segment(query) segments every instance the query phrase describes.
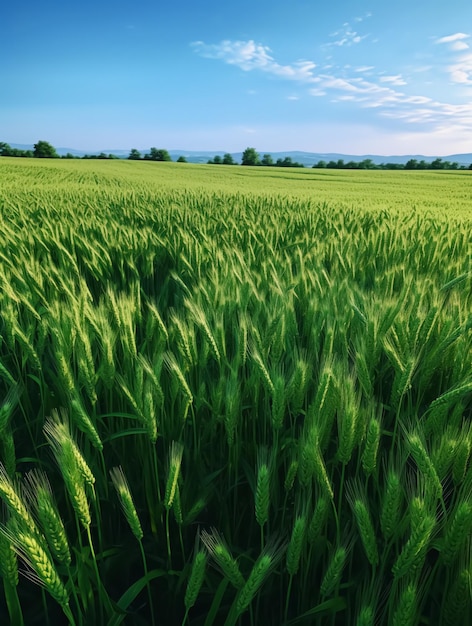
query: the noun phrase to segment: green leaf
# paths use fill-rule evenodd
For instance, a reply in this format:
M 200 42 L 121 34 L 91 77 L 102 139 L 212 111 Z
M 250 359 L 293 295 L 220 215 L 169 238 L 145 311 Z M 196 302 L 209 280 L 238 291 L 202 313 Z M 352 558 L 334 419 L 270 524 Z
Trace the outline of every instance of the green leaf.
M 148 430 L 141 428 L 131 428 L 124 431 L 120 431 L 113 434 L 106 438 L 102 439 L 102 443 L 107 443 L 113 440 L 124 437 L 137 434 L 143 434 L 148 435 Z
M 204 626 L 212 626 L 214 623 L 225 591 L 229 581 L 225 577 L 221 582 L 214 596 L 212 604 L 208 613 L 205 621 Z
M 118 626 L 124 620 L 127 615 L 126 611 L 130 605 L 150 581 L 157 578 L 168 575 L 167 570 L 157 569 L 151 571 L 131 585 L 121 597 L 116 604 L 116 607 L 124 612 L 109 619 L 108 626 Z
M 304 621 L 308 618 L 318 614 L 324 613 L 328 613 L 333 614 L 343 610 L 346 608 L 346 603 L 345 599 L 338 596 L 322 603 L 311 609 L 299 616 L 287 622 L 286 621 L 286 626 L 299 623 Z

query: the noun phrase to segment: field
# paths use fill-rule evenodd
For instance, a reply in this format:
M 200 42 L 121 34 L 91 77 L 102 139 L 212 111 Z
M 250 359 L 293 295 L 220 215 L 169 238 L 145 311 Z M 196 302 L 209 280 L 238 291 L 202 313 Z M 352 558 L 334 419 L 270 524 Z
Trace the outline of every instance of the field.
M 470 172 L 329 171 L 155 163 L 4 159 L 0 159 L 0 565 L 0 623 L 20 624 L 231 626 L 242 625 L 454 625 L 471 623 L 472 545 L 472 176 Z

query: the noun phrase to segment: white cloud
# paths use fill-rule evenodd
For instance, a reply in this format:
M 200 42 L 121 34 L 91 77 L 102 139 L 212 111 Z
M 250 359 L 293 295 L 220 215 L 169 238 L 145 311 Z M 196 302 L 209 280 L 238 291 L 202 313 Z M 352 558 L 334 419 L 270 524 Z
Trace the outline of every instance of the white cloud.
M 443 37 L 436 40 L 436 43 L 439 44 L 457 42 L 455 41 L 466 39 L 470 37 L 470 35 L 463 33 L 455 33 L 455 34 Z
M 365 39 L 367 35 L 361 36 L 355 31 L 349 30 L 351 29 L 346 29 L 342 34 L 340 39 L 334 41 L 332 45 L 341 46 L 339 47 L 345 46 L 349 46 L 360 43 L 364 39 Z
M 357 22 L 361 22 L 368 18 L 372 16 L 372 14 L 371 12 L 367 12 L 363 15 L 365 16 L 359 16 L 354 18 L 354 21 Z
M 422 73 L 427 72 L 433 69 L 433 66 L 431 65 L 425 65 L 423 66 L 414 66 L 410 68 L 409 68 L 411 72 L 418 73 Z
M 234 41 L 226 40 L 217 44 L 209 45 L 199 41 L 192 44 L 197 53 L 207 58 L 218 59 L 226 63 L 234 65 L 245 71 L 258 70 L 285 80 L 295 81 L 307 85 L 309 94 L 315 97 L 327 97 L 333 102 L 348 102 L 359 109 L 372 109 L 379 116 L 398 120 L 409 125 L 415 124 L 422 125 L 425 131 L 434 132 L 448 124 L 470 136 L 472 132 L 472 102 L 461 104 L 437 101 L 421 93 L 411 93 L 411 85 L 408 94 L 398 89 L 408 84 L 401 74 L 383 74 L 373 77 L 374 66 L 349 67 L 325 66 L 322 70 L 312 61 L 303 60 L 284 65 L 276 61 L 269 47 L 252 41 Z M 447 68 L 452 82 L 467 88 L 472 85 L 472 52 L 455 56 L 451 63 Z M 437 42 L 450 45 L 461 41 L 469 35 L 457 33 L 443 38 Z M 427 71 L 430 67 L 417 67 L 417 71 Z M 296 100 L 299 96 L 289 95 L 287 100 Z M 460 96 L 463 100 L 467 93 L 462 89 Z
M 469 48 L 469 45 L 463 41 L 456 41 L 451 44 L 451 49 L 455 51 L 457 51 L 464 50 Z
M 395 84 L 391 82 L 386 84 L 379 83 L 359 77 L 341 78 L 334 76 L 320 75 L 317 90 L 310 90 L 311 95 L 319 95 L 321 91 L 326 91 L 328 95 L 336 97 L 333 101 L 349 101 L 354 102 L 361 108 L 377 110 L 378 115 L 402 121 L 407 124 L 418 124 L 428 128 L 428 132 L 432 132 L 449 124 L 453 124 L 456 129 L 461 128 L 466 133 L 472 133 L 472 103 L 462 104 L 453 104 L 437 101 L 422 95 L 410 95 L 393 88 Z M 472 84 L 472 53 L 466 57 L 468 70 L 464 70 L 465 65 L 463 60 L 459 69 L 455 69 L 455 77 L 458 82 Z
M 269 47 L 257 43 L 252 40 L 246 41 L 237 41 L 225 40 L 217 44 L 206 44 L 200 40 L 191 44 L 198 54 L 206 58 L 219 59 L 229 64 L 237 66 L 243 70 L 247 71 L 258 69 L 274 75 L 288 79 L 296 80 L 304 82 L 309 81 L 313 76 L 313 70 L 317 65 L 311 61 L 301 60 L 297 61 L 290 65 L 282 65 L 276 62 L 271 55 L 271 51 Z
M 393 75 L 387 76 L 389 75 L 385 76 L 381 76 L 380 78 L 380 82 L 384 83 L 388 83 L 393 85 L 396 86 L 402 86 L 407 84 L 405 80 L 403 79 L 401 75 Z
M 355 44 L 358 44 L 369 35 L 361 35 L 355 30 L 351 26 L 349 22 L 344 22 L 341 29 L 334 32 L 330 34 L 330 37 L 334 39 L 335 37 L 335 40 L 326 44 L 325 43 L 325 47 L 335 46 L 342 47 L 349 47 Z M 355 18 L 355 21 L 359 22 L 363 21 L 363 18 Z M 366 18 L 367 17 L 371 16 L 366 14 Z
M 300 99 L 299 96 L 294 95 L 290 95 L 286 98 L 291 101 L 296 101 Z
M 460 32 L 452 35 L 446 36 L 435 40 L 435 44 L 447 44 L 450 50 L 457 51 L 465 50 L 469 48 L 469 45 L 463 40 L 471 38 L 469 34 L 461 33 Z
M 462 84 L 468 85 L 472 85 L 472 53 L 468 53 L 457 58 L 456 62 L 449 66 L 448 68 L 452 82 Z

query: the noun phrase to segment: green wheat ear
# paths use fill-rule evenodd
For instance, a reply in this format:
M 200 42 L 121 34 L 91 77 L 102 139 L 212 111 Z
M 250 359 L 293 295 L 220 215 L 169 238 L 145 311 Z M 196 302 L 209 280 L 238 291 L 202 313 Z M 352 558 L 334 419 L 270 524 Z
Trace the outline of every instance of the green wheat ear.
M 9 424 L 16 405 L 18 403 L 20 395 L 20 389 L 19 385 L 15 383 L 10 388 L 6 396 L 0 406 L 0 437 Z
M 332 593 L 340 582 L 347 556 L 347 549 L 343 546 L 336 547 L 336 549 L 328 566 L 320 587 L 320 595 L 323 597 L 333 594 Z
M 380 522 L 382 533 L 385 539 L 388 540 L 393 537 L 398 527 L 402 512 L 401 507 L 403 499 L 403 488 L 398 474 L 395 470 L 391 469 L 388 471 L 381 509 Z
M 414 583 L 409 583 L 404 586 L 400 593 L 396 607 L 393 614 L 392 626 L 414 626 L 417 622 L 417 590 Z
M 244 585 L 244 579 L 240 571 L 238 563 L 232 556 L 226 544 L 215 529 L 212 529 L 211 534 L 204 530 L 201 534 L 201 539 L 207 550 L 210 556 L 223 574 L 236 589 L 241 589 Z
M 207 555 L 205 551 L 201 549 L 198 549 L 195 554 L 190 574 L 184 599 L 184 604 L 187 611 L 195 605 L 198 596 L 204 580 L 207 561 Z
M 379 562 L 379 557 L 376 536 L 371 516 L 369 511 L 366 497 L 362 487 L 359 483 L 355 482 L 348 485 L 347 496 L 351 506 L 364 550 L 369 561 L 372 566 L 376 566 Z
M 393 566 L 392 571 L 396 579 L 403 577 L 415 570 L 421 565 L 425 557 L 436 522 L 433 516 L 426 513 L 421 522 L 414 526 L 408 540 L 404 545 Z
M 16 553 L 13 544 L 8 535 L 9 534 L 4 534 L 0 526 L 0 574 L 11 586 L 16 587 L 18 584 L 18 566 Z M 6 528 L 8 533 L 8 525 Z
M 261 527 L 266 524 L 269 516 L 270 496 L 270 469 L 268 459 L 268 453 L 266 448 L 261 448 L 258 453 L 255 500 L 255 513 L 257 522 Z
M 460 570 L 456 579 L 449 589 L 443 611 L 445 626 L 455 626 L 459 624 L 464 620 L 464 616 L 467 615 L 467 610 L 471 603 L 471 574 L 469 568 L 465 568 Z
M 122 509 L 126 519 L 135 538 L 140 542 L 143 537 L 143 533 L 141 525 L 133 500 L 127 480 L 121 467 L 116 467 L 110 470 L 111 479 L 119 497 Z
M 164 506 L 169 510 L 171 509 L 176 493 L 177 486 L 180 473 L 182 459 L 184 447 L 182 443 L 173 441 L 171 447 L 170 452 L 168 476 L 166 484 L 164 502 Z
M 441 549 L 441 557 L 445 564 L 451 566 L 459 554 L 465 543 L 472 534 L 472 503 L 467 501 L 463 501 L 458 503 L 457 507 L 451 519 L 446 526 L 446 530 Z
M 247 580 L 235 599 L 235 610 L 238 617 L 247 609 L 259 590 L 282 557 L 286 546 L 277 541 L 271 541 L 265 548 L 256 561 L 251 571 Z
M 71 562 L 71 554 L 68 540 L 63 522 L 58 511 L 57 507 L 47 475 L 39 470 L 32 470 L 26 476 L 27 487 L 24 489 L 28 500 L 36 509 L 37 516 L 41 524 L 41 529 L 46 539 L 52 554 L 57 561 L 68 566 Z
M 306 522 L 306 515 L 300 515 L 295 519 L 290 540 L 287 548 L 286 557 L 286 569 L 290 576 L 295 575 L 299 569 L 302 550 L 305 538 Z
M 29 568 L 26 574 L 32 581 L 44 587 L 48 592 L 61 607 L 68 607 L 69 598 L 69 594 L 60 577 L 55 567 L 49 554 L 36 536 L 30 533 L 27 529 L 22 530 L 17 524 L 13 531 L 3 529 L 2 531 L 12 543 L 16 552 Z
M 362 456 L 362 465 L 366 475 L 371 475 L 374 471 L 376 467 L 378 450 L 380 442 L 380 437 L 381 431 L 380 422 L 376 418 L 372 417 L 368 426 L 364 450 Z
M 30 512 L 24 503 L 21 491 L 14 484 L 7 473 L 3 465 L 0 462 L 0 497 L 5 503 L 11 515 L 29 529 L 32 534 L 37 534 L 38 532 L 35 522 Z
M 312 517 L 308 526 L 307 533 L 307 539 L 310 544 L 313 544 L 324 537 L 323 530 L 327 521 L 329 510 L 329 502 L 325 495 L 320 495 L 316 502 Z
M 373 606 L 364 606 L 360 609 L 355 626 L 374 626 L 375 622 L 375 612 Z

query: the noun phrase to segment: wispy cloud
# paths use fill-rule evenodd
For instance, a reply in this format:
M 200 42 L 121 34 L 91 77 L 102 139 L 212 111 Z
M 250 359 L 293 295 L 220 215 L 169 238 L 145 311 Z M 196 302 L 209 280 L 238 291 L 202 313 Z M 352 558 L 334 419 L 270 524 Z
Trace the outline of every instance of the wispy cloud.
M 323 47 L 328 48 L 333 46 L 342 47 L 349 47 L 358 44 L 369 36 L 368 34 L 360 34 L 356 29 L 351 26 L 350 22 L 344 22 L 342 27 L 330 34 L 332 41 L 325 43 Z M 372 13 L 368 12 L 361 16 L 355 17 L 353 21 L 359 24 L 368 18 L 372 16 Z
M 470 35 L 463 33 L 458 32 L 460 33 L 457 33 L 439 38 L 436 41 L 437 44 L 449 43 L 469 38 Z
M 267 46 L 257 43 L 253 40 L 245 41 L 237 41 L 225 40 L 217 44 L 207 44 L 201 41 L 194 42 L 191 44 L 197 53 L 206 58 L 219 59 L 229 64 L 237 66 L 245 71 L 257 69 L 283 78 L 305 82 L 310 80 L 313 76 L 313 71 L 316 66 L 314 62 L 303 60 L 297 61 L 290 65 L 282 65 L 276 62 L 271 54 L 271 49 Z
M 269 47 L 251 40 L 247 41 L 236 41 L 226 40 L 216 44 L 209 45 L 203 42 L 196 42 L 192 44 L 195 51 L 206 58 L 217 59 L 240 68 L 245 71 L 261 71 L 278 77 L 285 80 L 295 81 L 306 86 L 311 96 L 329 98 L 334 102 L 348 102 L 361 109 L 370 109 L 380 116 L 398 120 L 406 124 L 422 125 L 429 133 L 443 128 L 448 124 L 453 124 L 458 133 L 460 128 L 465 133 L 472 133 L 472 103 L 460 104 L 439 101 L 420 93 L 411 93 L 411 85 L 407 93 L 397 88 L 406 86 L 407 82 L 401 74 L 384 74 L 378 71 L 375 77 L 374 66 L 364 66 L 358 67 L 327 65 L 320 67 L 312 61 L 303 60 L 284 65 L 277 61 Z M 472 53 L 459 55 L 455 54 L 453 61 L 447 68 L 452 82 L 467 86 L 472 85 Z M 436 42 L 450 46 L 469 36 L 463 33 L 457 33 L 442 38 Z M 299 96 L 289 95 L 287 100 L 295 100 Z M 417 70 L 425 71 L 430 68 L 422 67 Z
M 435 44 L 446 44 L 451 50 L 455 51 L 459 51 L 464 50 L 469 48 L 469 45 L 463 40 L 469 39 L 471 35 L 460 32 L 454 34 L 446 36 L 436 39 Z
M 355 68 L 355 72 L 363 73 L 372 71 L 372 70 L 376 68 L 373 66 L 363 66 Z
M 396 75 L 388 75 L 380 76 L 380 82 L 383 83 L 388 83 L 395 86 L 402 86 L 407 84 L 407 83 L 400 74 Z
M 468 53 L 460 56 L 457 58 L 455 63 L 451 64 L 448 68 L 450 74 L 451 80 L 455 83 L 463 84 L 468 85 L 472 85 L 472 53 Z
M 320 75 L 317 79 L 318 83 L 316 89 L 311 89 L 310 93 L 315 96 L 319 96 L 323 92 L 332 98 L 334 102 L 341 101 L 355 102 L 361 108 L 376 110 L 378 115 L 401 121 L 407 124 L 416 124 L 435 131 L 445 128 L 448 124 L 453 125 L 456 130 L 460 129 L 464 132 L 472 133 L 472 107 L 471 103 L 463 104 L 454 104 L 438 101 L 424 95 L 410 95 L 386 85 L 359 77 L 343 78 L 327 75 Z M 468 72 L 465 76 L 457 75 L 457 79 L 472 85 L 472 55 L 470 55 Z
M 372 16 L 372 13 L 370 12 L 366 12 L 363 16 L 359 16 L 354 18 L 354 21 L 357 22 L 361 22 L 368 18 Z
M 366 35 L 361 35 L 351 27 L 349 23 L 344 23 L 342 29 L 334 32 L 330 36 L 337 39 L 325 45 L 331 46 L 348 47 L 353 45 L 358 44 L 368 36 Z

